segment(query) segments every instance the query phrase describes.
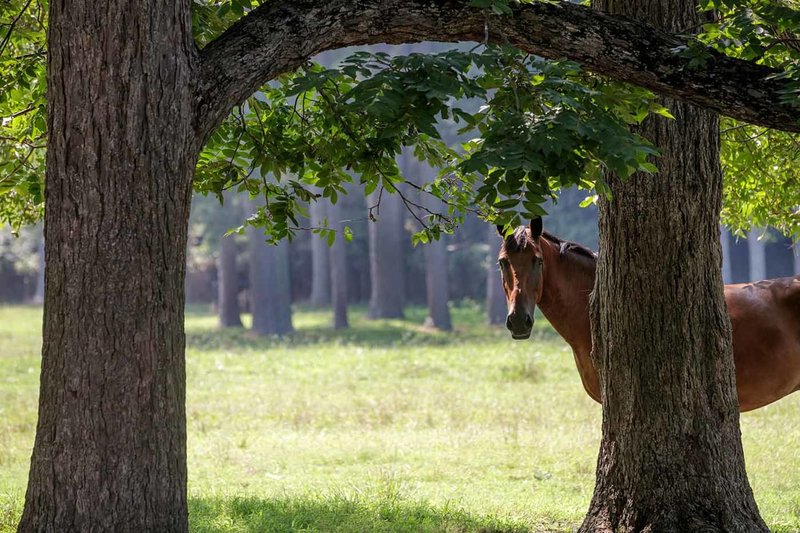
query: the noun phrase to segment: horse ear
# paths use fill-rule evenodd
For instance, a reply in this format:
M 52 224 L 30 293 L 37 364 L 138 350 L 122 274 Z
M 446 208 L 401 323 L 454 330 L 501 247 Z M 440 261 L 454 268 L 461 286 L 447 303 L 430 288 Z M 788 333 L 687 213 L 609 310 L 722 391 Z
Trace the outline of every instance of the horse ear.
M 531 220 L 530 223 L 531 234 L 533 239 L 537 239 L 541 236 L 543 229 L 543 221 L 541 217 L 537 217 Z
M 505 237 L 504 225 L 497 225 L 497 227 L 496 225 L 497 231 L 500 237 Z

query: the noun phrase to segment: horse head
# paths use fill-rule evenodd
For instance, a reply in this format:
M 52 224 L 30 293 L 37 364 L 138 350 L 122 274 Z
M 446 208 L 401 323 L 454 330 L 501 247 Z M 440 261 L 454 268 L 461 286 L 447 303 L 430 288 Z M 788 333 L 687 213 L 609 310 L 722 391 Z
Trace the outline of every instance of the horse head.
M 542 295 L 543 283 L 543 257 L 541 239 L 543 225 L 541 217 L 531 220 L 530 225 L 517 227 L 512 234 L 506 237 L 503 226 L 498 226 L 498 233 L 504 238 L 498 258 L 503 285 L 507 301 L 508 311 L 506 325 L 512 334 L 512 338 L 520 340 L 530 338 L 534 320 L 534 310 Z

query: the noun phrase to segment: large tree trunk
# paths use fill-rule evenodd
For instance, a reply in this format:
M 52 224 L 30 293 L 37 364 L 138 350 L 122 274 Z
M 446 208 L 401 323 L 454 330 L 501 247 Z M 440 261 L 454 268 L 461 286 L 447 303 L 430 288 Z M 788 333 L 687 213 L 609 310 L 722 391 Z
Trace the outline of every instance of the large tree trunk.
M 50 3 L 48 39 L 48 139 L 46 185 L 45 244 L 47 262 L 39 417 L 20 532 L 125 531 L 187 531 L 185 389 L 183 318 L 185 255 L 192 175 L 197 154 L 192 123 L 191 67 L 195 48 L 190 31 L 190 5 L 186 2 L 111 2 L 100 5 L 90 2 Z
M 490 325 L 494 325 L 505 324 L 508 312 L 506 299 L 499 271 L 497 267 L 497 260 L 502 242 L 495 226 L 490 226 L 487 231 L 488 235 L 487 241 L 489 248 L 486 288 L 486 300 L 487 320 Z
M 600 202 L 600 256 L 592 304 L 593 356 L 600 370 L 604 418 L 596 487 L 582 532 L 768 531 L 760 517 L 746 475 L 740 433 L 731 344 L 731 329 L 722 292 L 719 214 L 721 203 L 722 179 L 719 163 L 719 123 L 715 113 L 665 99 L 676 121 L 658 117 L 647 121 L 640 132 L 662 149 L 658 175 L 635 175 L 625 182 L 610 176 L 614 198 Z M 601 0 L 596 2 L 601 8 L 642 18 L 671 30 L 697 27 L 700 22 L 693 0 Z
M 367 317 L 374 319 L 385 318 L 402 318 L 405 298 L 404 271 L 405 261 L 404 252 L 404 222 L 405 208 L 399 196 L 384 191 L 381 198 L 380 192 L 376 191 L 367 197 L 369 207 L 377 205 L 380 196 L 380 210 L 377 216 L 377 221 L 369 224 L 369 248 L 371 287 L 371 295 Z
M 289 259 L 289 242 L 283 241 L 276 245 L 268 245 L 261 230 L 254 228 L 248 228 L 250 239 L 250 301 L 253 320 L 252 325 L 253 331 L 261 335 L 282 335 L 293 331 L 291 305 Z
M 337 204 L 328 206 L 328 213 L 331 227 L 337 231 L 336 239 L 331 248 L 329 257 L 331 294 L 333 313 L 333 329 L 343 329 L 349 327 L 347 304 L 348 304 L 348 286 L 347 282 L 348 272 L 347 254 L 345 238 L 343 234 L 344 229 L 342 203 L 344 198 L 340 198 Z
M 325 240 L 316 235 L 311 234 L 311 243 L 312 281 L 311 295 L 309 301 L 312 306 L 319 307 L 323 307 L 331 304 L 331 294 L 329 258 L 329 249 Z M 312 227 L 321 227 L 326 216 L 326 206 L 327 200 L 312 202 L 310 206 L 311 224 Z

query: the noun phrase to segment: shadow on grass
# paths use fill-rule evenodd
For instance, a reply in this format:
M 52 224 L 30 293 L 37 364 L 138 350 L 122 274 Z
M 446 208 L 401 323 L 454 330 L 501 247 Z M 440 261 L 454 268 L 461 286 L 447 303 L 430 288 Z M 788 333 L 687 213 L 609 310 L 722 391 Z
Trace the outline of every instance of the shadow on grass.
M 246 329 L 238 328 L 221 329 L 210 323 L 208 327 L 189 327 L 186 331 L 187 346 L 199 350 L 212 350 L 238 348 L 266 349 L 273 347 L 303 346 L 330 343 L 339 345 L 383 348 L 399 346 L 427 347 L 453 345 L 510 339 L 504 327 L 486 325 L 483 321 L 483 316 L 472 313 L 462 313 L 454 331 L 445 332 L 424 328 L 425 310 L 420 308 L 410 308 L 405 319 L 381 320 L 368 320 L 361 308 L 351 312 L 351 327 L 343 330 L 334 330 L 326 324 L 324 319 L 299 324 L 294 332 L 283 336 L 259 337 Z M 533 340 L 549 341 L 559 337 L 545 320 L 538 320 L 533 335 Z M 325 316 L 318 311 L 312 312 L 305 311 L 302 315 L 318 318 Z M 188 312 L 187 315 L 203 316 L 208 314 Z
M 412 502 L 388 500 L 371 502 L 355 500 L 343 497 L 298 499 L 261 499 L 254 497 L 238 498 L 190 499 L 190 529 L 193 533 L 230 532 L 255 533 L 280 532 L 324 532 L 357 533 L 379 532 L 386 533 L 446 532 L 457 533 L 521 533 L 530 531 L 526 526 L 488 516 L 474 516 L 462 510 L 445 508 L 435 508 L 423 502 Z

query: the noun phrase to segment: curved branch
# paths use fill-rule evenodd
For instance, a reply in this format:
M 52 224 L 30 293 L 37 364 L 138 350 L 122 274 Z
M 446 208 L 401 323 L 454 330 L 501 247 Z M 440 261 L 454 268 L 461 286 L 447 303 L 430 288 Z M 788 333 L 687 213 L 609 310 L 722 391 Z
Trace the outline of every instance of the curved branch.
M 270 0 L 241 19 L 201 52 L 201 67 L 196 96 L 196 128 L 203 141 L 232 109 L 268 81 L 282 73 L 296 69 L 309 58 L 323 51 L 349 46 L 382 43 L 396 44 L 426 41 L 484 41 L 487 19 L 483 11 L 468 6 L 466 0 Z M 800 132 L 800 121 L 797 107 L 778 104 L 786 82 L 767 78 L 777 72 L 771 68 L 732 58 L 709 49 L 703 66 L 690 66 L 691 59 L 680 53 L 686 46 L 685 40 L 629 18 L 608 14 L 564 1 L 560 2 L 536 2 L 515 6 L 513 16 L 494 16 L 489 18 L 489 36 L 496 40 L 510 43 L 527 52 L 552 59 L 566 58 L 577 62 L 593 72 L 644 87 L 666 96 L 691 102 L 743 121 L 781 130 Z

